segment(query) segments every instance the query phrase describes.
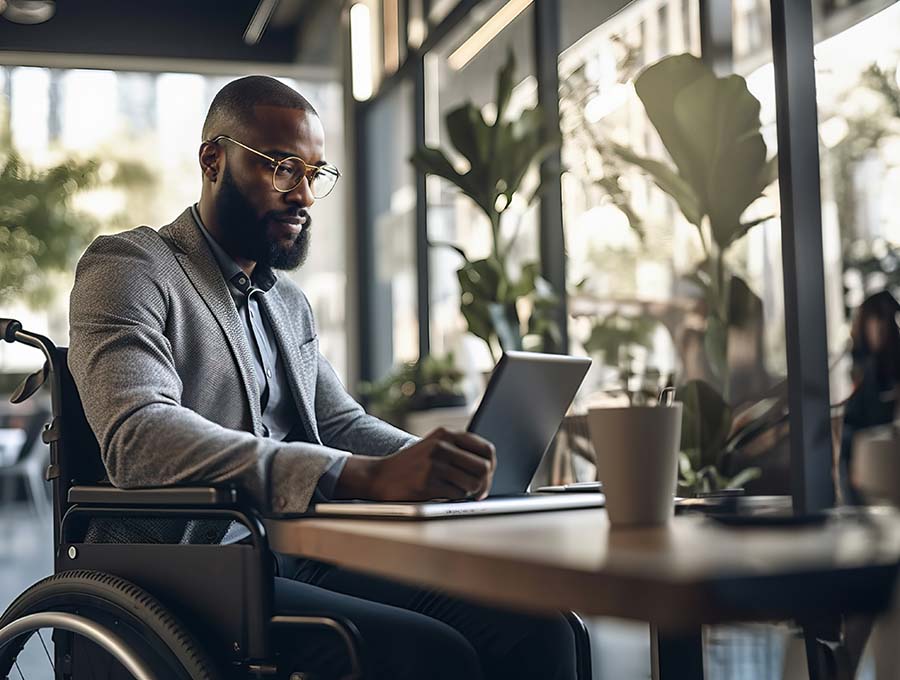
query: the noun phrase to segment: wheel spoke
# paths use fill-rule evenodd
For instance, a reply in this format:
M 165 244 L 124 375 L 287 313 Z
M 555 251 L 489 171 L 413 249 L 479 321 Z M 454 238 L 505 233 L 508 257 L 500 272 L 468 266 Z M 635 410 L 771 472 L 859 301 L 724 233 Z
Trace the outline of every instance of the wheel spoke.
M 55 675 L 55 665 L 47 646 L 43 639 L 40 629 L 37 633 L 42 646 Z

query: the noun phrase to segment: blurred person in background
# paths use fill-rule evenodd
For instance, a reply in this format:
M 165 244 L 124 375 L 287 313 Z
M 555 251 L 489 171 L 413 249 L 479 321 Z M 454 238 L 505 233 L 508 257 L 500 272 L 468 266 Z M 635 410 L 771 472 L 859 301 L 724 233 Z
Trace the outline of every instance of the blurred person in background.
M 890 292 L 884 290 L 869 296 L 857 310 L 851 327 L 852 353 L 853 364 L 851 372 L 854 388 L 844 407 L 843 426 L 841 432 L 840 465 L 841 489 L 846 500 L 857 500 L 849 476 L 853 441 L 856 434 L 867 428 L 889 424 L 894 421 L 898 397 L 897 390 L 900 385 L 900 330 L 897 323 L 897 315 L 900 310 L 900 305 Z

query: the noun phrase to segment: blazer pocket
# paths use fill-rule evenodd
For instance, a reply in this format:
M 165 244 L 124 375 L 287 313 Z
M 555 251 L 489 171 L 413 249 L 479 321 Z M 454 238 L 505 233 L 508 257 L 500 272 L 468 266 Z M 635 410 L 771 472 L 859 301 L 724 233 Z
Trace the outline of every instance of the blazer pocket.
M 302 369 L 301 381 L 305 382 L 307 386 L 314 387 L 316 379 L 318 366 L 318 337 L 316 336 L 301 343 L 297 351 Z
M 300 352 L 308 351 L 312 349 L 318 349 L 318 336 L 316 335 L 300 343 L 299 348 Z

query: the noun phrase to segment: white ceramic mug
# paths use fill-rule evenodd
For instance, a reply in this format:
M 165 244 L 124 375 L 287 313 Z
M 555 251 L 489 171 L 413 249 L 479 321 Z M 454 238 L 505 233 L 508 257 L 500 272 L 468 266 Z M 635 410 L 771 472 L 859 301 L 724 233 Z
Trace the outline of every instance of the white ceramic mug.
M 676 402 L 667 406 L 641 406 L 589 409 L 587 419 L 593 445 L 597 455 L 598 479 L 603 482 L 608 516 L 612 525 L 663 525 L 673 516 L 678 453 L 681 439 L 682 403 Z
M 851 478 L 853 485 L 862 495 L 866 503 L 871 504 L 888 503 L 900 507 L 900 422 L 889 425 L 870 428 L 857 433 L 853 440 L 853 449 L 851 467 Z

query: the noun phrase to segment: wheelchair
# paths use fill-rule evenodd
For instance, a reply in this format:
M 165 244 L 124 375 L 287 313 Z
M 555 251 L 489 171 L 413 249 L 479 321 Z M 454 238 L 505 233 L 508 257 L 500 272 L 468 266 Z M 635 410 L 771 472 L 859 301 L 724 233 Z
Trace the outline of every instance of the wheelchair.
M 26 400 L 45 384 L 50 388 L 51 418 L 41 436 L 51 449 L 47 478 L 52 484 L 54 574 L 34 584 L 13 601 L 0 618 L 0 678 L 12 678 L 21 650 L 36 635 L 47 656 L 48 671 L 41 677 L 59 680 L 130 679 L 233 680 L 276 678 L 292 680 L 319 680 L 323 677 L 291 666 L 274 651 L 273 637 L 297 629 L 292 638 L 302 644 L 301 630 L 336 636 L 345 650 L 343 680 L 366 679 L 365 644 L 353 622 L 324 612 L 304 612 L 304 616 L 279 614 L 273 606 L 274 568 L 262 519 L 234 487 L 175 487 L 129 490 L 115 488 L 107 482 L 98 444 L 86 420 L 79 393 L 67 365 L 67 350 L 41 335 L 25 331 L 17 320 L 0 318 L 0 339 L 35 347 L 46 357 L 43 367 L 28 377 L 10 397 L 13 404 Z M 158 536 L 145 542 L 91 539 L 91 526 L 126 520 L 168 526 L 190 522 L 240 523 L 250 536 L 235 543 L 190 543 L 180 534 L 160 543 Z M 579 680 L 592 678 L 588 629 L 575 613 L 566 615 L 575 635 Z M 39 631 L 52 629 L 52 651 Z

